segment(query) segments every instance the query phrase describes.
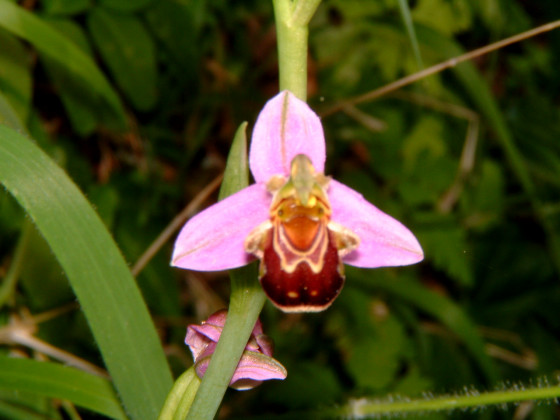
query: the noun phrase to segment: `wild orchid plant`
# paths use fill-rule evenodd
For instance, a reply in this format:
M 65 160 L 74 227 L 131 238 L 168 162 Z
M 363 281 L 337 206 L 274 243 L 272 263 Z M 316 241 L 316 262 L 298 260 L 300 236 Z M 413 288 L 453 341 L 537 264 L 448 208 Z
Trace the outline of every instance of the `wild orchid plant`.
M 323 174 L 326 154 L 325 140 L 320 120 L 308 106 L 288 91 L 283 91 L 268 102 L 255 123 L 248 163 L 256 183 L 228 197 L 195 216 L 181 230 L 175 245 L 172 264 L 181 268 L 204 271 L 226 270 L 246 265 L 256 257 L 260 259 L 259 279 L 265 292 L 275 306 L 287 312 L 314 312 L 326 309 L 340 293 L 344 282 L 343 263 L 366 268 L 412 264 L 422 260 L 423 252 L 416 238 L 406 227 L 365 200 L 362 195 Z
M 321 0 L 273 0 L 277 27 L 281 92 L 266 104 L 255 123 L 249 155 L 249 164 L 255 183 L 222 200 L 191 219 L 180 232 L 173 251 L 172 264 L 181 268 L 203 271 L 225 270 L 247 265 L 256 258 L 260 260 L 258 278 L 266 295 L 275 306 L 286 312 L 317 312 L 328 308 L 341 291 L 344 281 L 343 263 L 365 268 L 413 264 L 423 259 L 423 252 L 416 238 L 406 227 L 365 200 L 360 193 L 324 175 L 326 148 L 322 126 L 318 117 L 303 100 L 306 96 L 307 24 Z M 211 339 L 208 346 L 216 351 L 206 372 L 201 385 L 198 377 L 188 373 L 178 380 L 174 389 L 189 388 L 183 397 L 183 408 L 176 411 L 180 415 L 188 413 L 186 419 L 211 418 L 217 410 L 226 386 L 233 383 L 245 366 L 243 358 L 247 351 L 243 340 L 256 325 L 248 321 L 256 318 L 264 301 L 256 290 L 234 272 L 232 276 L 232 295 L 228 319 L 218 343 Z M 360 418 L 378 413 L 385 413 L 443 409 L 447 406 L 466 407 L 512 400 L 522 397 L 496 392 L 490 395 L 445 396 L 429 401 L 379 403 L 365 399 L 329 415 Z M 278 372 L 263 374 L 266 369 L 256 363 L 254 380 L 279 379 Z M 524 398 L 541 398 L 547 393 L 527 393 Z M 233 352 L 234 343 L 240 357 L 228 357 L 227 352 Z M 559 390 L 548 389 L 553 394 Z
M 249 156 L 249 164 L 255 183 L 220 201 L 192 218 L 182 229 L 176 241 L 171 264 L 181 268 L 202 271 L 215 271 L 235 268 L 246 265 L 256 258 L 260 259 L 259 280 L 266 294 L 274 305 L 285 312 L 317 312 L 328 308 L 341 291 L 344 281 L 343 263 L 366 268 L 413 264 L 423 259 L 423 252 L 416 238 L 406 227 L 365 200 L 361 194 L 324 175 L 326 148 L 321 121 L 308 105 L 288 91 L 283 91 L 266 103 L 255 124 Z M 265 380 L 286 378 L 286 370 L 272 357 L 272 348 L 264 337 L 258 320 L 228 385 L 237 389 L 248 389 Z M 200 379 L 205 374 L 226 321 L 227 311 L 219 311 L 201 325 L 189 325 L 186 340 L 193 355 L 195 371 Z M 198 384 L 191 374 L 187 380 Z M 192 397 L 190 393 L 186 399 L 190 404 Z

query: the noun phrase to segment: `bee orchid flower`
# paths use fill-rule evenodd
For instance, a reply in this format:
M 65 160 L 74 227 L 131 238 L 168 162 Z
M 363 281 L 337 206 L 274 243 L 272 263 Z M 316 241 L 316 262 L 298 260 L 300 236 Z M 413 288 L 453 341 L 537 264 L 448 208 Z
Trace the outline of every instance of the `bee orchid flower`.
M 177 238 L 171 264 L 181 268 L 202 271 L 218 271 L 244 266 L 256 258 L 260 259 L 259 278 L 263 289 L 274 305 L 286 312 L 316 312 L 326 309 L 339 294 L 344 282 L 343 264 L 367 268 L 413 264 L 423 259 L 423 251 L 414 235 L 401 223 L 369 203 L 360 193 L 324 175 L 326 148 L 322 125 L 318 116 L 303 102 L 288 91 L 283 91 L 269 101 L 258 116 L 253 132 L 249 156 L 249 164 L 255 183 L 211 206 L 188 221 Z

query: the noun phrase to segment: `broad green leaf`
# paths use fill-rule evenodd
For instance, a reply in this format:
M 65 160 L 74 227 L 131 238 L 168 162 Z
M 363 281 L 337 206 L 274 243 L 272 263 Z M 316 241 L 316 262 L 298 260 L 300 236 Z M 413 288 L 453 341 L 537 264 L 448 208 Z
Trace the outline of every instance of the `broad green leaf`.
M 367 389 L 371 391 L 380 391 L 389 385 L 394 379 L 402 363 L 402 347 L 406 344 L 403 325 L 393 316 L 389 316 L 383 320 L 376 322 L 375 327 L 371 329 L 369 335 L 356 337 L 347 350 L 347 358 L 346 365 L 349 372 L 360 389 Z
M 126 13 L 134 12 L 140 10 L 145 7 L 154 0 L 98 0 L 98 3 L 104 7 L 120 12 L 128 12 Z M 156 0 L 159 2 L 160 0 Z
M 41 3 L 44 12 L 50 15 L 72 15 L 80 13 L 86 11 L 92 4 L 92 0 L 42 0 Z
M 49 362 L 40 362 L 35 360 L 0 357 L 0 389 L 14 390 L 32 393 L 47 397 L 67 400 L 79 406 L 114 419 L 127 419 L 111 383 L 107 380 L 73 368 Z
M 474 282 L 473 280 L 472 265 L 470 246 L 467 245 L 466 232 L 462 227 L 456 224 L 453 226 L 439 226 L 431 227 L 425 231 L 417 230 L 416 233 L 424 249 L 425 254 L 428 255 L 435 268 L 439 269 L 447 273 L 449 277 L 456 281 L 464 286 L 472 286 Z
M 38 51 L 47 55 L 67 68 L 69 72 L 76 75 L 84 81 L 84 85 L 102 98 L 112 109 L 119 124 L 119 128 L 126 127 L 125 113 L 119 98 L 104 76 L 90 57 L 85 54 L 72 42 L 38 17 L 21 7 L 6 0 L 0 0 L 0 26 L 32 44 Z
M 32 91 L 31 82 L 31 58 L 21 41 L 5 30 L 0 29 L 0 92 L 8 102 L 18 116 L 20 120 L 25 122 L 28 118 Z M 0 16 L 2 14 L 0 2 Z
M 424 159 L 434 159 L 439 158 L 447 154 L 448 146 L 444 138 L 444 125 L 441 119 L 431 116 L 426 116 L 419 119 L 412 129 L 410 133 L 404 141 L 402 147 L 403 163 L 406 170 L 410 171 L 415 165 L 417 161 Z
M 157 98 L 156 81 L 157 75 L 155 51 L 155 47 L 152 39 L 140 20 L 132 15 L 114 13 L 97 6 L 88 16 L 88 27 L 93 39 L 113 77 L 136 109 L 143 111 L 150 110 L 156 104 Z
M 5 127 L 0 127 L 0 180 L 15 197 L 36 224 L 63 268 L 82 307 L 111 376 L 128 412 L 136 419 L 148 419 L 156 417 L 172 384 L 171 375 L 152 321 L 133 278 L 117 247 L 101 221 L 74 183 L 30 140 Z
M 412 16 L 418 23 L 423 23 L 448 35 L 468 29 L 471 24 L 471 7 L 468 1 L 464 0 L 446 1 L 448 0 L 419 0 L 417 5 L 412 12 Z

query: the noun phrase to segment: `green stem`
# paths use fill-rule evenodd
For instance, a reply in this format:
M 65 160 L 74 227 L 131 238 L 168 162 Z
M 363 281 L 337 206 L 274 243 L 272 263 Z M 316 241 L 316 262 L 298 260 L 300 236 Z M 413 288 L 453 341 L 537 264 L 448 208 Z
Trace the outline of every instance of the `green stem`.
M 394 415 L 397 413 L 439 411 L 446 411 L 455 409 L 476 408 L 485 406 L 512 403 L 516 402 L 554 399 L 560 397 L 560 386 L 538 388 L 506 390 L 483 393 L 479 393 L 475 391 L 468 391 L 466 395 L 437 397 L 430 399 L 416 399 L 414 400 L 404 399 L 396 401 L 376 401 L 374 400 L 355 403 L 342 409 L 342 416 L 354 418 L 362 418 L 383 415 Z
M 257 280 L 256 264 L 253 264 L 230 272 L 232 283 L 232 290 L 227 320 L 210 363 L 187 416 L 188 420 L 212 419 L 215 415 L 239 361 L 266 299 L 265 295 Z M 303 101 L 307 99 L 307 52 L 308 24 L 321 0 L 273 0 L 277 30 L 280 79 L 279 84 L 280 90 L 289 90 Z M 246 154 L 245 125 L 242 125 L 236 134 L 231 154 L 233 166 L 246 167 Z M 242 170 L 229 172 L 227 168 L 224 178 L 225 189 L 220 194 L 220 198 L 238 191 L 247 185 L 246 173 Z M 229 158 L 227 167 L 231 166 Z
M 0 308 L 4 306 L 8 300 L 12 296 L 25 260 L 25 256 L 33 227 L 30 220 L 26 219 L 23 224 L 22 230 L 9 270 L 4 279 L 0 287 Z
M 302 26 L 308 26 L 316 10 L 321 2 L 321 0 L 301 0 L 294 2 L 295 6 L 293 7 L 292 20 L 293 25 Z
M 227 319 L 215 351 L 188 414 L 187 419 L 194 420 L 212 419 L 217 411 L 246 345 L 266 299 L 257 279 L 256 264 L 230 271 L 231 283 L 231 296 Z M 240 190 L 248 185 L 247 150 L 247 141 L 245 131 L 247 124 L 243 122 L 237 131 L 230 151 L 220 194 L 220 200 Z
M 296 2 L 291 0 L 273 0 L 276 25 L 278 49 L 279 73 L 279 84 L 280 90 L 288 90 L 295 94 L 300 99 L 305 101 L 307 97 L 307 61 L 308 39 L 308 24 L 312 16 L 319 4 L 321 0 L 300 0 Z

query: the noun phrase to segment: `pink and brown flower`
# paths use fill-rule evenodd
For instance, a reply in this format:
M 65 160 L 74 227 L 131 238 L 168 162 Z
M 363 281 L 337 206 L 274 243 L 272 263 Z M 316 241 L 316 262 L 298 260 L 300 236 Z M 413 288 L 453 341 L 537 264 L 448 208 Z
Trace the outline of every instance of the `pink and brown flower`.
M 176 242 L 171 264 L 178 267 L 202 271 L 218 271 L 246 265 L 256 257 L 261 260 L 259 277 L 265 293 L 278 308 L 288 312 L 313 312 L 326 309 L 339 294 L 344 282 L 343 264 L 367 268 L 413 264 L 423 259 L 422 249 L 414 235 L 403 225 L 365 200 L 361 194 L 323 174 L 326 155 L 323 129 L 319 118 L 307 105 L 285 90 L 269 101 L 260 113 L 254 128 L 249 157 L 249 165 L 256 183 L 217 203 L 192 218 L 182 229 Z

